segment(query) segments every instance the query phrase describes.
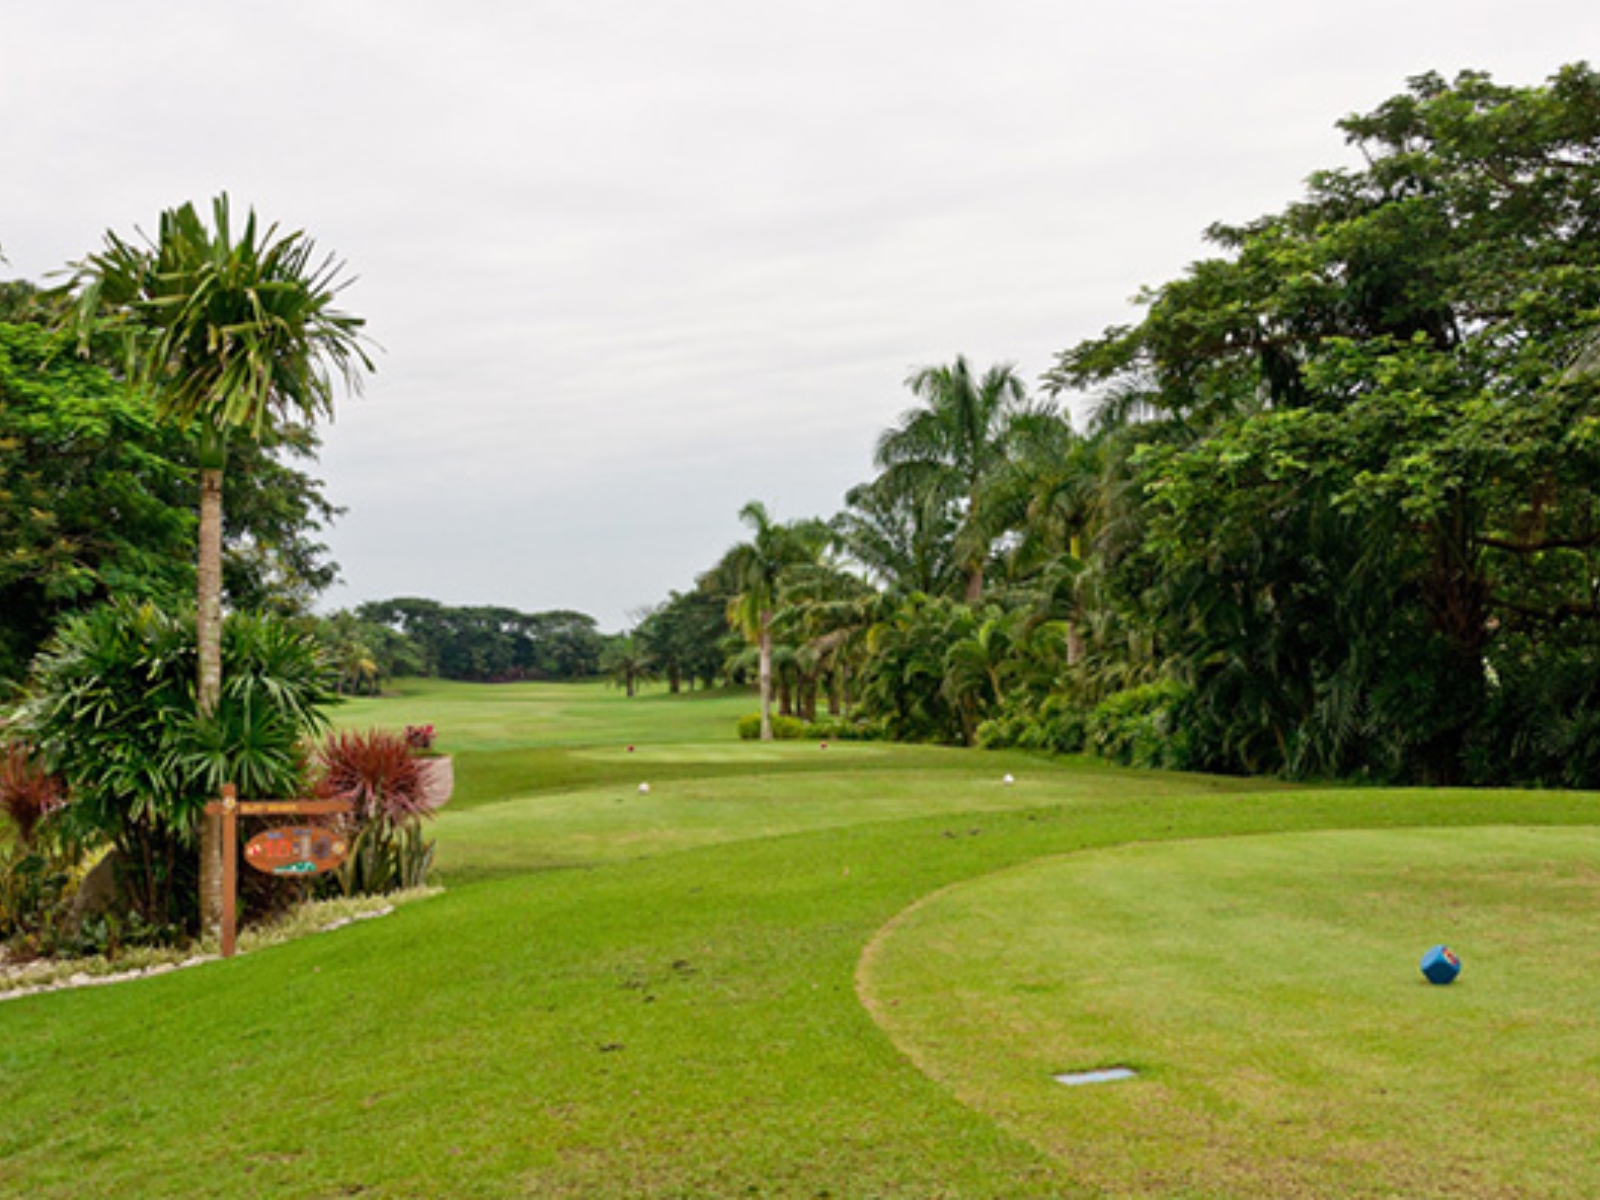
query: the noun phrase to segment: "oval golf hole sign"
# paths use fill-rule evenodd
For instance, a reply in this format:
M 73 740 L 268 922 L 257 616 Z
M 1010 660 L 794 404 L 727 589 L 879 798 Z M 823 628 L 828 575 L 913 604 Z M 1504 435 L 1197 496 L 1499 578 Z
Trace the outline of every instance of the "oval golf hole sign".
M 345 838 L 328 829 L 311 826 L 274 829 L 264 832 L 251 839 L 245 848 L 245 861 L 262 872 L 279 875 L 320 874 L 337 868 L 345 859 L 348 847 Z
M 1136 1077 L 1136 1073 L 1133 1069 L 1121 1066 L 1058 1074 L 1054 1076 L 1057 1082 L 1070 1086 L 1117 1081 Z

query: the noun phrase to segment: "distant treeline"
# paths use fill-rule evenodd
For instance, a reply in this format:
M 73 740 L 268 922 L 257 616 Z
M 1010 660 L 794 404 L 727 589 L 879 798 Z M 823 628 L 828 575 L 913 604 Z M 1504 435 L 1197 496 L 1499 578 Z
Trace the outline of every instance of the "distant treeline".
M 574 680 L 597 676 L 607 641 L 592 617 L 576 611 L 560 610 L 529 614 L 499 606 L 452 607 L 430 599 L 398 598 L 360 605 L 353 613 L 339 613 L 331 622 L 343 625 L 354 653 L 349 683 L 359 688 L 363 676 L 425 675 L 465 681 Z M 370 671 L 362 669 L 361 650 L 370 661 Z

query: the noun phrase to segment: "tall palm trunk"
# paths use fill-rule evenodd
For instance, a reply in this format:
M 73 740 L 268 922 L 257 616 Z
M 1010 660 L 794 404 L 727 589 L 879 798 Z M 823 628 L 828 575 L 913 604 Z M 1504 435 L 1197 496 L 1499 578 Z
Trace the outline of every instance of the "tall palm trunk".
M 772 611 L 763 609 L 760 614 L 759 621 L 758 650 L 759 666 L 758 671 L 761 706 L 761 725 L 760 740 L 765 741 L 773 740 L 771 713 L 773 692 L 772 641 L 770 626 Z
M 202 718 L 214 715 L 220 701 L 222 672 L 221 638 L 222 632 L 221 581 L 225 434 L 213 429 L 202 434 L 199 514 L 197 612 L 198 668 L 197 709 Z M 202 819 L 200 858 L 200 909 L 202 933 L 220 933 L 223 905 L 223 824 L 221 816 L 207 815 Z
M 981 601 L 984 587 L 984 567 L 980 560 L 969 568 L 965 592 L 965 600 L 967 604 L 975 606 Z
M 1085 657 L 1087 649 L 1080 618 L 1079 605 L 1074 601 L 1073 609 L 1074 617 L 1067 624 L 1067 665 L 1071 667 L 1080 664 Z M 1070 556 L 1081 563 L 1081 540 L 1079 534 L 1073 533 L 1070 539 Z
M 221 654 L 222 615 L 221 610 L 221 574 L 223 506 L 223 471 L 217 467 L 201 470 L 201 483 L 197 602 L 199 667 L 197 709 L 202 716 L 212 716 L 220 702 L 222 669 Z

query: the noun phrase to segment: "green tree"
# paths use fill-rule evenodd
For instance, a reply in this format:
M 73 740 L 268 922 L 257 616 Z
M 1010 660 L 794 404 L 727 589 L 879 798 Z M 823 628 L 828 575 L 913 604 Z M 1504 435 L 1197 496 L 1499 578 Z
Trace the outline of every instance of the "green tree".
M 872 627 L 868 636 L 870 655 L 860 676 L 862 709 L 869 718 L 879 721 L 889 736 L 895 740 L 961 743 L 967 737 L 962 715 L 946 687 L 947 659 L 952 647 L 973 635 L 978 623 L 972 607 L 947 597 L 931 597 L 916 593 L 892 602 L 890 608 Z
M 1146 295 L 1145 319 L 1064 352 L 1050 378 L 1053 386 L 1101 388 L 1111 410 L 1154 417 L 1134 464 L 1148 507 L 1145 547 L 1155 572 L 1144 593 L 1168 647 L 1182 655 L 1197 687 L 1196 707 L 1230 731 L 1218 739 L 1238 766 L 1389 773 L 1444 782 L 1460 779 L 1500 678 L 1537 676 L 1532 661 L 1600 643 L 1600 384 L 1591 363 L 1600 307 L 1600 76 L 1578 64 L 1529 89 L 1499 86 L 1481 73 L 1414 78 L 1407 92 L 1340 124 L 1366 165 L 1312 176 L 1305 199 L 1248 225 L 1210 230 L 1224 253 Z
M 829 561 L 796 567 L 784 584 L 784 605 L 774 618 L 774 633 L 804 651 L 795 657 L 796 666 L 804 666 L 802 716 L 814 721 L 818 686 L 826 680 L 828 714 L 837 717 L 849 708 L 851 681 L 860 669 L 868 631 L 879 610 L 881 595 L 861 578 Z
M 772 622 L 781 597 L 784 578 L 798 566 L 819 563 L 831 537 L 826 525 L 813 519 L 784 523 L 774 521 L 763 504 L 752 501 L 741 510 L 740 517 L 752 530 L 751 539 L 728 550 L 717 569 L 733 597 L 728 610 L 729 620 L 758 649 L 758 677 L 761 701 L 761 740 L 772 740 L 771 709 L 773 694 L 773 647 Z
M 565 609 L 531 614 L 500 606 L 450 606 L 430 599 L 403 597 L 361 604 L 356 613 L 365 622 L 380 626 L 405 639 L 403 659 L 395 668 L 398 673 L 438 675 L 445 678 L 475 681 L 502 681 L 522 679 L 585 679 L 599 673 L 603 642 L 592 617 Z
M 953 557 L 958 522 L 955 507 L 936 489 L 904 488 L 904 473 L 880 476 L 847 491 L 845 508 L 832 522 L 841 550 L 887 591 L 896 595 L 957 593 L 963 585 L 961 572 Z
M 314 243 L 299 231 L 280 235 L 276 225 L 261 230 L 252 211 L 235 238 L 226 195 L 213 200 L 211 228 L 190 203 L 161 213 L 156 239 L 141 246 L 108 232 L 105 249 L 75 265 L 76 324 L 83 338 L 106 327 L 121 335 L 130 379 L 151 392 L 160 415 L 196 431 L 199 448 L 200 486 L 197 600 L 199 647 L 197 703 L 202 714 L 212 711 L 221 696 L 223 481 L 231 432 L 242 429 L 259 440 L 291 419 L 310 421 L 332 413 L 336 378 L 355 391 L 372 365 L 361 340 L 362 320 L 336 308 L 343 266 L 335 258 L 317 259 Z M 208 833 L 202 848 L 202 909 L 208 926 L 220 920 L 220 837 Z
M 228 608 L 238 611 L 307 615 L 317 598 L 338 580 L 338 569 L 317 534 L 344 512 L 326 499 L 322 483 L 295 463 L 313 463 L 321 442 L 313 426 L 290 421 L 279 425 L 259 438 L 234 436 L 227 457 L 227 499 L 223 519 L 223 595 Z
M 1025 388 L 1010 364 L 995 365 L 976 378 L 964 356 L 958 356 L 952 364 L 920 368 L 909 377 L 906 384 L 924 403 L 904 413 L 898 424 L 881 434 L 875 454 L 881 480 L 889 492 L 948 507 L 957 516 L 952 555 L 964 577 L 966 601 L 974 604 L 982 595 L 985 570 L 995 531 L 984 522 L 983 492 L 1007 457 L 1007 443 L 1015 421 L 1029 411 Z
M 665 678 L 672 693 L 678 693 L 686 682 L 692 687 L 697 682 L 708 687 L 716 678 L 723 662 L 721 644 L 730 632 L 727 617 L 727 598 L 714 595 L 710 587 L 697 587 L 685 593 L 672 592 L 667 600 L 652 610 L 639 624 L 636 635 Z
M 193 540 L 194 518 L 185 500 L 192 483 L 175 438 L 158 426 L 147 405 L 121 387 L 100 367 L 76 360 L 64 340 L 35 325 L 0 325 L 0 676 L 21 679 L 31 658 L 63 615 L 116 594 L 166 600 L 192 584 L 193 570 L 184 553 Z
M 194 590 L 194 449 L 192 439 L 155 417 L 149 398 L 117 381 L 107 368 L 73 355 L 71 341 L 36 321 L 0 326 L 0 677 L 21 680 L 28 662 L 62 617 L 116 596 L 167 601 Z M 224 548 L 224 574 L 228 603 L 236 610 L 302 611 L 336 571 L 315 536 L 319 525 L 333 515 L 317 481 L 281 459 L 291 448 L 245 442 L 234 450 Z M 317 445 L 312 431 L 300 429 L 293 434 L 295 456 L 310 459 Z
M 623 687 L 628 698 L 634 698 L 640 685 L 653 677 L 655 673 L 655 665 L 640 638 L 631 632 L 618 635 L 608 641 L 602 654 L 601 663 L 602 670 L 619 686 Z
M 970 745 L 974 740 L 978 723 L 986 715 L 1004 703 L 1006 679 L 1015 669 L 1013 662 L 1015 643 L 1013 635 L 1014 618 L 992 607 L 979 614 L 972 629 L 947 647 L 944 658 L 942 689 L 958 715 L 963 742 Z

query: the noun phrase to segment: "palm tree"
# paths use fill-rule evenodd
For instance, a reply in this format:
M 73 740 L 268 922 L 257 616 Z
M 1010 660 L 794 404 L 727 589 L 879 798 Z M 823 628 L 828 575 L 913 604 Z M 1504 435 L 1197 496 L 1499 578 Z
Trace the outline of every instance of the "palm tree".
M 973 604 L 982 596 L 985 565 L 993 539 L 980 520 L 982 491 L 1006 456 L 1006 444 L 1011 425 L 1018 416 L 1028 411 L 1025 387 L 1010 364 L 999 364 L 975 378 L 965 357 L 959 355 L 951 365 L 919 368 L 905 382 L 924 403 L 904 413 L 897 425 L 882 433 L 875 456 L 886 486 L 893 492 L 932 498 L 960 513 L 955 539 L 955 556 L 966 579 L 965 596 Z
M 838 717 L 848 705 L 850 676 L 865 651 L 866 635 L 877 613 L 883 595 L 860 577 L 830 561 L 795 569 L 784 582 L 784 606 L 773 621 L 776 636 L 792 638 L 814 656 L 816 676 L 811 682 L 812 691 L 825 680 L 829 717 Z M 814 711 L 815 695 L 809 698 Z
M 611 677 L 612 681 L 625 689 L 625 695 L 631 699 L 636 695 L 639 685 L 653 677 L 655 665 L 641 638 L 632 631 L 620 635 L 608 643 L 601 656 L 601 669 Z
M 1011 659 L 1015 651 L 1012 635 L 1013 619 L 991 607 L 980 615 L 978 623 L 964 637 L 950 645 L 945 654 L 942 689 L 957 713 L 961 723 L 963 742 L 973 744 L 979 713 L 999 705 L 1004 701 L 1004 677 L 1012 668 Z
M 761 701 L 761 740 L 772 740 L 771 709 L 773 690 L 773 649 L 772 624 L 785 574 L 800 565 L 819 563 L 831 534 L 823 523 L 813 520 L 784 523 L 774 522 L 761 502 L 751 501 L 740 511 L 740 518 L 753 529 L 752 539 L 729 550 L 717 568 L 734 596 L 729 605 L 729 620 L 758 648 L 758 673 Z
M 75 265 L 70 287 L 77 293 L 72 320 L 84 345 L 92 332 L 107 328 L 121 334 L 130 382 L 149 390 L 159 414 L 197 432 L 201 486 L 197 592 L 199 663 L 197 707 L 203 716 L 214 712 L 221 692 L 221 594 L 223 482 L 230 436 L 240 431 L 259 442 L 287 419 L 312 420 L 332 413 L 335 378 L 359 392 L 363 371 L 373 369 L 360 336 L 363 320 L 334 308 L 344 266 L 332 257 L 317 260 L 314 244 L 299 231 L 280 235 L 276 224 L 260 230 L 252 210 L 235 239 L 226 194 L 213 200 L 213 230 L 190 203 L 161 213 L 157 238 L 138 246 L 108 231 L 105 249 Z M 220 821 L 208 821 L 202 850 L 201 917 L 208 928 L 220 920 Z
M 961 572 L 953 560 L 956 517 L 951 505 L 941 496 L 895 489 L 895 484 L 905 482 L 895 477 L 881 476 L 846 492 L 846 507 L 832 522 L 841 550 L 891 594 L 950 594 L 962 587 Z
M 1086 439 L 1076 433 L 1068 420 L 1058 414 L 1033 412 L 1013 423 L 1010 458 L 1000 467 L 983 497 L 982 524 L 1016 533 L 1008 558 L 1014 577 L 1028 576 L 1045 597 L 1039 619 L 1068 618 L 1069 664 L 1077 664 L 1085 655 L 1082 606 L 1070 586 L 1084 568 L 1085 548 L 1102 522 L 1105 502 L 1101 484 L 1104 438 Z

